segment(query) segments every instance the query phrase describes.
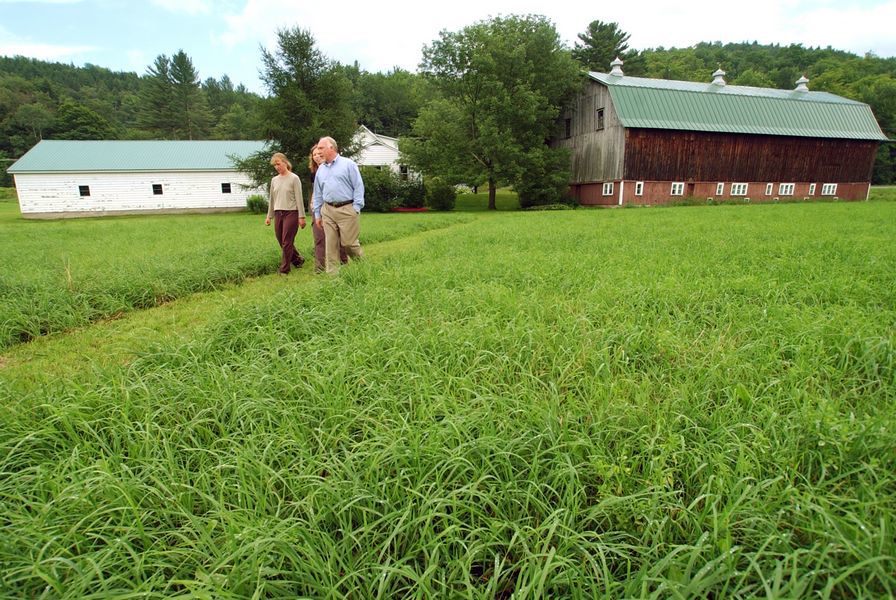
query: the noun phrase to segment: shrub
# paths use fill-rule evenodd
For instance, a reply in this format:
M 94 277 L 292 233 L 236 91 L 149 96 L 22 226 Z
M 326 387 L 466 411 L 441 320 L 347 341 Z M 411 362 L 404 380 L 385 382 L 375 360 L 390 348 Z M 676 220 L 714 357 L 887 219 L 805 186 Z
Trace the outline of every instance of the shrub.
M 246 202 L 248 210 L 257 214 L 267 213 L 268 209 L 268 200 L 262 195 L 255 194 L 248 197 Z
M 421 178 L 410 178 L 406 180 L 401 179 L 401 175 L 393 175 L 397 180 L 397 188 L 399 200 L 399 206 L 406 208 L 423 208 L 426 203 L 426 199 L 427 191 Z
M 400 201 L 398 187 L 398 179 L 387 169 L 382 170 L 371 167 L 361 167 L 361 174 L 364 182 L 365 194 L 365 210 L 380 212 L 387 212 L 399 205 Z
M 518 195 L 521 208 L 558 204 L 567 204 L 572 205 L 576 202 L 568 196 L 569 183 L 569 156 L 567 151 L 555 151 L 547 148 L 534 150 L 528 157 L 521 176 L 514 182 L 513 186 Z
M 426 202 L 428 206 L 434 210 L 443 211 L 452 211 L 455 207 L 457 193 L 455 187 L 435 178 L 430 183 L 426 195 Z

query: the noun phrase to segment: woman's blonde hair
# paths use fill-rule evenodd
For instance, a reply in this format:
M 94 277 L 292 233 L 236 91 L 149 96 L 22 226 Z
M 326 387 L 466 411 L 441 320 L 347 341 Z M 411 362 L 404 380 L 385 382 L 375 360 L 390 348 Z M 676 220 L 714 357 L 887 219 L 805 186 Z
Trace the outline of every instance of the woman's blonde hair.
M 289 171 L 292 171 L 292 165 L 286 156 L 286 155 L 280 152 L 276 152 L 278 153 L 273 154 L 269 163 L 273 165 L 276 159 L 280 160 L 286 164 Z

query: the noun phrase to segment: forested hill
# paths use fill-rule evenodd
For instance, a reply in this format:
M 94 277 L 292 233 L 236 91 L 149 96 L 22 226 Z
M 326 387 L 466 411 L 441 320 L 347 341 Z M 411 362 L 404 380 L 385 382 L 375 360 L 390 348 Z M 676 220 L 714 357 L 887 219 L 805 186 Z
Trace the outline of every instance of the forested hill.
M 80 67 L 22 57 L 0 57 L 0 160 L 5 159 L 0 165 L 6 167 L 11 159 L 17 159 L 41 139 L 245 139 L 258 132 L 251 122 L 260 98 L 240 85 L 235 87 L 225 75 L 220 81 L 210 77 L 201 83 L 187 56 L 179 53 L 166 60 L 170 63 L 180 59 L 187 70 L 186 81 L 177 81 L 166 74 L 160 78 L 149 73 L 159 60 L 142 76 L 129 72 L 117 72 L 91 64 Z M 190 120 L 194 130 L 188 131 L 179 127 L 178 118 L 183 111 L 170 100 L 178 86 L 185 88 L 192 101 Z M 159 94 L 168 96 L 160 104 Z M 0 185 L 10 185 L 7 178 Z
M 200 79 L 199 71 L 182 51 L 170 57 L 161 56 L 141 74 L 114 71 L 91 64 L 80 67 L 20 57 L 0 57 L 0 166 L 5 166 L 43 139 L 267 139 L 261 107 L 266 100 L 231 82 L 229 77 Z M 688 48 L 658 48 L 623 51 L 624 73 L 635 76 L 710 82 L 715 69 L 723 68 L 728 84 L 791 89 L 800 76 L 808 76 L 810 90 L 826 91 L 869 104 L 882 128 L 891 139 L 896 139 L 896 57 L 861 56 L 830 48 L 808 48 L 798 45 L 727 44 L 704 42 Z M 408 133 L 420 107 L 433 97 L 420 75 L 396 69 L 388 73 L 368 73 L 355 66 L 336 65 L 350 83 L 353 118 L 379 133 L 396 137 Z M 896 182 L 896 144 L 882 144 L 872 180 L 876 183 Z M 584 69 L 609 71 L 609 61 L 602 57 L 617 52 L 611 45 L 593 65 L 582 61 Z M 4 169 L 0 169 L 0 185 L 10 185 Z

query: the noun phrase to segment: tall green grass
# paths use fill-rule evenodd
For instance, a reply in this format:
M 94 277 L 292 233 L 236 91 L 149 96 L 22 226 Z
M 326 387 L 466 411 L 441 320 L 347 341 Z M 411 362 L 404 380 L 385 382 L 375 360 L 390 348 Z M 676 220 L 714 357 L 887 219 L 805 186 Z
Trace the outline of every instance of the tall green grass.
M 256 276 L 275 272 L 280 257 L 272 228 L 264 226 L 262 217 L 245 213 L 202 215 L 151 216 L 41 221 L 21 219 L 15 204 L 0 203 L 0 348 L 131 311 L 154 306 L 195 292 L 211 290 Z M 403 215 L 364 215 L 362 242 L 373 243 L 406 236 L 428 228 L 444 227 L 470 217 L 454 214 L 427 215 L 415 220 L 403 219 Z M 297 246 L 306 257 L 312 257 L 311 228 L 307 228 L 297 237 Z
M 335 278 L 289 287 L 222 320 L 185 343 L 157 346 L 127 366 L 98 370 L 91 380 L 47 382 L 22 394 L 0 376 L 0 557 L 2 590 L 12 597 L 353 597 L 357 598 L 884 597 L 896 594 L 896 429 L 894 357 L 896 203 L 866 203 L 504 214 L 433 234 L 401 254 L 352 265 Z

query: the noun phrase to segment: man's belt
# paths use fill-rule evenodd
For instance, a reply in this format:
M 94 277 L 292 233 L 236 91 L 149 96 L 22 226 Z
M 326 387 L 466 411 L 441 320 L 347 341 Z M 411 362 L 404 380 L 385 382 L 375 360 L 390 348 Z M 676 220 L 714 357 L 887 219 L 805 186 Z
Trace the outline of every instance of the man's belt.
M 326 203 L 333 207 L 341 207 L 353 203 L 353 200 L 346 200 L 348 201 L 334 202 L 330 202 Z

